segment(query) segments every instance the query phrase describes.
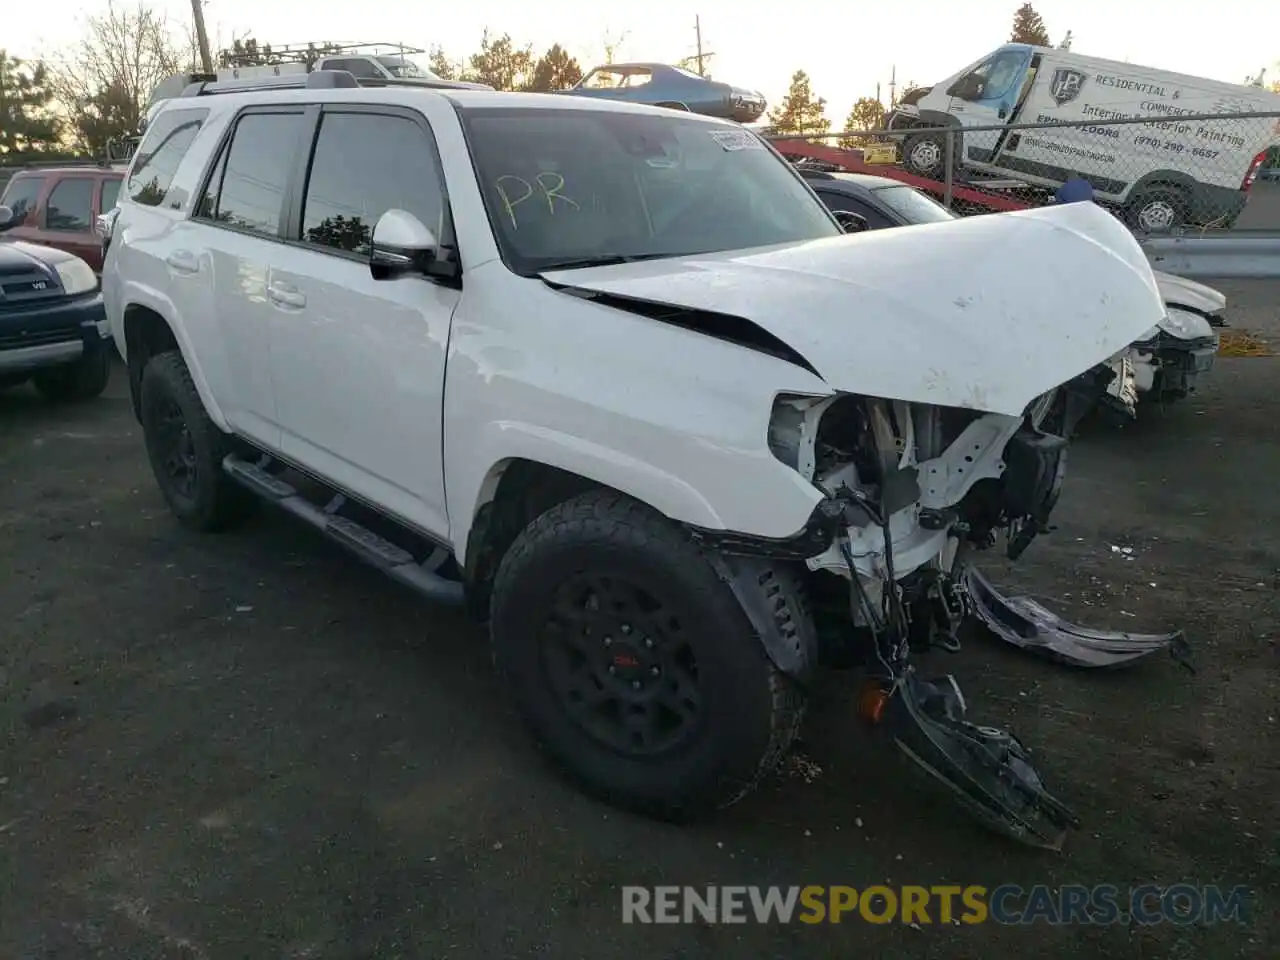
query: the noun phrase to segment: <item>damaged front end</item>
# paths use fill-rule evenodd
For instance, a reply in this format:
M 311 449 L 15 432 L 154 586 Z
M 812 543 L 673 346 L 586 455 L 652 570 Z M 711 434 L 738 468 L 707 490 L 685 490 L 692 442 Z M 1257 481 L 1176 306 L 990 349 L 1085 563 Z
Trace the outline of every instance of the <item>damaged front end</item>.
M 1213 367 L 1219 348 L 1219 336 L 1207 317 L 1191 310 L 1170 306 L 1167 311 L 1165 319 L 1131 346 L 1127 355 L 1134 368 L 1137 388 L 1141 397 L 1163 403 L 1182 399 L 1195 392 L 1203 379 Z
M 1003 537 L 1006 555 L 1016 559 L 1047 526 L 1062 489 L 1069 443 L 1059 431 L 1065 396 L 1057 389 L 1035 399 L 1020 417 L 841 394 L 826 398 L 780 397 L 775 406 L 769 440 L 772 453 L 822 490 L 823 535 L 811 530 L 806 560 L 822 655 L 830 661 L 857 662 L 866 668 L 870 685 L 863 714 L 879 721 L 903 754 L 959 799 L 982 823 L 1022 842 L 1057 850 L 1076 817 L 1047 792 L 1023 745 L 1009 732 L 971 723 L 953 677 L 928 682 L 917 675 L 911 654 L 931 648 L 959 649 L 961 625 L 974 616 L 986 624 L 1002 598 L 963 561 L 968 550 L 993 548 Z M 1099 634 L 1084 641 L 1106 649 L 1108 638 Z M 1046 648 L 1061 654 L 1064 641 Z M 1148 642 L 1157 649 L 1163 637 Z

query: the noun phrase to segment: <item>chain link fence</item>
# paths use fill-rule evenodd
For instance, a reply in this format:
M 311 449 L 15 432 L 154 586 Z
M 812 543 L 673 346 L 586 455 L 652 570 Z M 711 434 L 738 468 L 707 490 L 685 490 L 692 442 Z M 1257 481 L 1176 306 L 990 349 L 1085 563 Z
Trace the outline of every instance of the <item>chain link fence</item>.
M 905 182 L 929 194 L 962 215 L 1028 208 L 1053 202 L 1057 190 L 1070 179 L 1083 179 L 1092 186 L 1095 201 L 1109 207 L 1139 235 L 1184 230 L 1280 230 L 1280 168 L 1276 164 L 1280 141 L 1280 112 L 1235 113 L 1164 115 L 1133 117 L 1091 117 L 1083 121 L 1055 122 L 1042 117 L 1030 122 L 984 126 L 925 126 L 909 117 L 893 119 L 889 129 L 845 132 L 813 137 L 771 137 L 780 153 L 807 167 L 878 175 Z

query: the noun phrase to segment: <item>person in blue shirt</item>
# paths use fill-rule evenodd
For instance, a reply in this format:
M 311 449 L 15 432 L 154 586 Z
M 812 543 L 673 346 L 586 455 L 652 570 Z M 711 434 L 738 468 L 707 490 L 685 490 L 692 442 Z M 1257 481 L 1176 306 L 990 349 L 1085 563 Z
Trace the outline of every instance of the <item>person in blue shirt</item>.
M 1094 191 L 1089 181 L 1073 173 L 1058 189 L 1053 197 L 1056 204 L 1079 202 L 1092 202 L 1094 198 Z

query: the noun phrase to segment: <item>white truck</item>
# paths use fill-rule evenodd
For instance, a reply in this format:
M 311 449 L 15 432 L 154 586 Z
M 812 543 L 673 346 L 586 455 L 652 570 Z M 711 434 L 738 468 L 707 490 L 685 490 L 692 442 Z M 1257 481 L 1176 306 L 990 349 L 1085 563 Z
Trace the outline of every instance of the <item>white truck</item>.
M 1100 201 L 1119 211 L 1128 224 L 1146 232 L 1188 223 L 1231 227 L 1242 209 L 1269 147 L 1280 142 L 1280 96 L 1265 90 L 1081 55 L 1067 50 L 1012 43 L 999 48 L 935 85 L 911 91 L 893 111 L 887 126 L 901 134 L 903 166 L 919 175 L 941 180 L 950 138 L 954 169 L 1015 178 L 1052 191 L 1074 174 L 1090 181 Z M 1261 118 L 1205 120 L 1184 118 L 1215 114 L 1270 112 Z M 1068 123 L 1063 127 L 1012 128 L 1008 125 Z M 1142 123 L 1109 123 L 1130 118 L 1152 118 Z
M 1056 847 L 1075 818 L 1046 791 L 1015 738 L 968 722 L 954 680 L 923 681 L 912 664 L 929 643 L 951 647 L 967 607 L 964 550 L 993 546 L 1004 532 L 1014 557 L 1044 528 L 1061 489 L 1067 440 L 1042 428 L 1058 388 L 1109 360 L 1165 314 L 1149 263 L 1130 231 L 1098 206 L 1082 204 L 849 236 L 788 163 L 755 134 L 731 122 L 616 101 L 430 87 L 360 87 L 348 72 L 320 71 L 293 80 L 196 84 L 163 104 L 136 154 L 117 208 L 105 218 L 104 298 L 157 484 L 176 517 L 195 530 L 227 529 L 269 501 L 431 599 L 465 603 L 488 625 L 496 662 L 529 726 L 554 757 L 594 791 L 649 812 L 677 814 L 729 804 L 757 784 L 795 737 L 814 672 L 833 650 L 859 652 L 875 681 L 863 703 L 900 746 L 990 827 L 1030 843 Z M 1144 639 L 1120 634 L 1118 645 L 1090 638 L 1093 656 L 1130 659 Z

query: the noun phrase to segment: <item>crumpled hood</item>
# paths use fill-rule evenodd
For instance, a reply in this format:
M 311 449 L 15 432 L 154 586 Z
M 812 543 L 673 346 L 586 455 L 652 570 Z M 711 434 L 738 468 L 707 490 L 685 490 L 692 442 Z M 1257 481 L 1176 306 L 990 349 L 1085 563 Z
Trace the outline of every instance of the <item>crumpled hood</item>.
M 1149 262 L 1133 235 L 1112 215 L 1094 204 L 1073 204 L 850 235 L 801 244 L 543 273 L 549 283 L 649 302 L 734 315 L 749 320 L 797 350 L 834 389 L 872 396 L 1020 416 L 1032 399 L 1109 359 L 1162 319 L 1165 310 Z
M 1224 311 L 1228 299 L 1220 291 L 1195 281 L 1160 271 L 1153 272 L 1162 297 L 1167 305 L 1186 307 L 1196 312 L 1210 315 Z

